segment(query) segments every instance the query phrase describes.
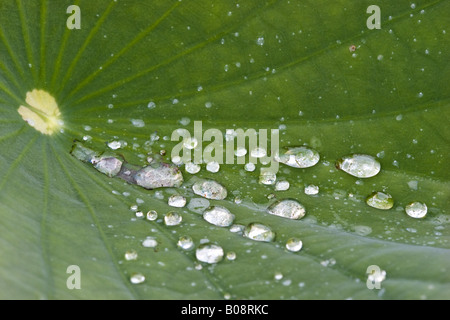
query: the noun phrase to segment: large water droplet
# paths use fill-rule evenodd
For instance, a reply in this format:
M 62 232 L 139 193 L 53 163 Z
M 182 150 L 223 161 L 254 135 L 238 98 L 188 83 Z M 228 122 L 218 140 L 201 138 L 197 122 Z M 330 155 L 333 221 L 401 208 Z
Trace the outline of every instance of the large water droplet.
M 372 177 L 376 175 L 380 172 L 381 166 L 379 162 L 373 157 L 369 155 L 359 154 L 355 154 L 343 157 L 337 161 L 336 166 L 339 169 L 353 176 L 360 178 L 367 178 Z
M 279 162 L 295 168 L 306 168 L 311 167 L 315 165 L 319 162 L 320 158 L 319 153 L 315 150 L 308 147 L 301 146 L 303 147 L 291 147 L 287 148 L 287 151 L 283 154 L 275 153 L 274 159 Z
M 174 226 L 179 225 L 182 221 L 182 216 L 179 214 L 175 212 L 168 212 L 164 217 L 164 221 L 167 226 Z
M 145 276 L 140 273 L 134 273 L 130 278 L 130 282 L 133 284 L 140 284 L 144 282 L 145 280 Z
M 295 200 L 287 199 L 285 200 L 277 201 L 268 207 L 267 212 L 270 214 L 290 219 L 296 219 L 294 220 L 300 219 L 304 217 L 306 213 L 304 206 Z
M 227 189 L 217 182 L 212 180 L 202 180 L 197 182 L 192 186 L 194 193 L 205 198 L 215 200 L 222 200 L 226 198 L 227 196 Z
M 168 200 L 168 204 L 169 206 L 181 208 L 185 206 L 187 201 L 185 197 L 181 195 L 171 195 Z
M 134 177 L 136 184 L 146 189 L 152 189 L 164 187 L 180 187 L 183 182 L 183 178 L 182 174 L 177 167 L 171 164 L 161 163 L 152 163 L 152 164 L 143 168 L 136 173 Z
M 427 212 L 427 208 L 426 204 L 419 202 L 412 202 L 405 207 L 405 210 L 408 215 L 413 218 L 423 218 L 426 216 Z
M 194 246 L 194 244 L 193 239 L 189 236 L 184 236 L 180 237 L 176 245 L 184 250 L 189 250 L 193 248 Z
M 203 213 L 203 218 L 208 222 L 214 225 L 221 227 L 226 227 L 230 226 L 233 222 L 235 217 L 234 216 L 227 208 L 219 206 L 214 206 L 207 210 Z
M 198 247 L 196 251 L 196 257 L 199 261 L 207 263 L 212 264 L 220 262 L 223 258 L 224 256 L 224 252 L 222 248 L 220 246 L 212 244 L 203 244 Z
M 290 238 L 286 243 L 286 249 L 292 252 L 297 252 L 301 250 L 303 245 L 302 241 L 300 239 L 296 238 Z
M 383 210 L 387 210 L 392 208 L 394 204 L 394 201 L 391 195 L 386 193 L 380 192 L 374 192 L 366 199 L 366 203 L 371 207 Z
M 256 223 L 250 223 L 244 230 L 244 231 L 243 235 L 248 238 L 252 240 L 258 241 L 269 242 L 273 241 L 275 238 L 275 232 L 272 231 L 269 227 L 262 224 Z

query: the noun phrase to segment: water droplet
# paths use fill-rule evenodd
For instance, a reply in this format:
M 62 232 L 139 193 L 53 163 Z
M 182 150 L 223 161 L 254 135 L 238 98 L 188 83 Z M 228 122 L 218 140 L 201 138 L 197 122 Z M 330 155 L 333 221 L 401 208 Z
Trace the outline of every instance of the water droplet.
M 109 155 L 106 153 L 101 156 L 92 158 L 91 163 L 93 164 L 94 168 L 98 170 L 100 172 L 110 177 L 113 177 L 117 175 L 120 171 L 122 167 L 123 163 L 124 162 L 120 160 L 111 155 Z
M 283 275 L 281 272 L 276 272 L 274 276 L 274 279 L 278 281 L 283 279 L 284 276 Z
M 407 183 L 410 189 L 413 190 L 418 190 L 418 181 L 416 180 L 412 180 Z
M 200 165 L 191 162 L 187 162 L 189 163 L 186 163 L 185 168 L 186 171 L 191 174 L 195 174 L 199 172 L 201 168 Z
M 228 252 L 226 256 L 227 260 L 232 261 L 234 261 L 236 258 L 236 253 L 231 251 L 229 252 Z
M 113 150 L 116 150 L 122 148 L 123 146 L 122 142 L 118 141 L 113 141 L 109 143 L 108 142 L 108 147 Z
M 423 93 L 421 92 L 419 92 L 417 96 L 420 98 L 424 97 L 423 96 Z
M 235 155 L 238 157 L 241 157 L 246 155 L 247 153 L 247 149 L 242 147 L 238 147 L 235 151 Z
M 411 9 L 415 9 L 416 7 L 415 3 L 413 3 L 410 5 Z
M 304 217 L 306 213 L 304 206 L 295 200 L 287 199 L 285 200 L 277 201 L 268 207 L 267 212 L 270 214 L 278 216 L 285 218 L 298 220 Z
M 153 221 L 157 220 L 158 216 L 158 215 L 157 211 L 153 210 L 149 210 L 151 211 L 148 211 L 146 216 L 147 220 L 152 221 Z
M 226 227 L 230 226 L 233 222 L 235 217 L 234 216 L 227 208 L 219 206 L 214 206 L 204 212 L 203 217 L 206 221 L 214 225 L 221 227 Z
M 238 224 L 234 224 L 229 228 L 230 232 L 234 233 L 243 234 L 245 227 L 244 225 Z
M 132 119 L 131 121 L 133 126 L 137 128 L 140 128 L 145 127 L 145 122 L 141 119 Z
M 423 218 L 426 216 L 427 212 L 427 208 L 426 204 L 419 202 L 412 202 L 405 207 L 405 210 L 408 215 L 409 216 L 413 218 Z
M 387 210 L 392 208 L 394 204 L 394 201 L 391 195 L 386 193 L 380 192 L 373 192 L 368 198 L 367 196 L 366 203 L 371 207 L 383 210 Z
M 133 284 L 140 284 L 144 282 L 145 280 L 145 276 L 140 273 L 134 273 L 130 278 L 130 282 Z
M 215 161 L 210 161 L 212 162 L 207 163 L 206 168 L 206 170 L 213 173 L 217 173 L 220 169 L 220 165 L 219 163 Z
M 368 226 L 361 225 L 357 225 L 353 227 L 352 226 L 353 231 L 358 235 L 362 236 L 366 236 L 372 233 L 372 228 Z
M 210 202 L 206 199 L 200 198 L 195 198 L 191 200 L 190 201 L 187 207 L 190 210 L 197 213 L 201 213 L 210 206 Z
M 164 219 L 165 225 L 170 226 L 174 226 L 179 225 L 182 221 L 182 216 L 179 214 L 175 212 L 168 212 L 164 217 Z
M 293 252 L 297 252 L 301 250 L 303 245 L 302 241 L 299 239 L 294 237 L 287 240 L 286 245 L 286 249 L 289 251 Z
M 152 102 L 149 102 L 147 106 L 149 110 L 150 109 L 154 109 L 156 106 L 155 102 L 151 101 Z
M 152 163 L 152 164 L 143 168 L 136 173 L 134 177 L 136 184 L 146 189 L 152 189 L 164 187 L 180 187 L 183 182 L 183 177 L 180 171 L 177 166 L 171 164 L 161 163 Z
M 319 192 L 319 187 L 315 185 L 307 185 L 309 186 L 305 186 L 304 191 L 305 194 L 308 195 L 317 195 Z
M 217 182 L 212 180 L 202 180 L 197 182 L 192 186 L 194 193 L 205 198 L 215 200 L 222 200 L 226 198 L 227 196 L 227 189 Z
M 353 176 L 360 178 L 367 178 L 372 177 L 376 175 L 380 172 L 381 166 L 379 162 L 373 157 L 369 155 L 359 154 L 355 154 L 348 156 L 346 156 L 337 161 L 336 166 L 339 169 Z
M 138 256 L 137 252 L 134 250 L 129 250 L 131 251 L 127 251 L 124 256 L 127 261 L 136 260 L 137 260 Z
M 255 164 L 254 164 L 250 162 L 250 163 L 245 164 L 244 169 L 249 172 L 253 172 L 256 168 Z
M 284 191 L 289 190 L 290 186 L 290 183 L 287 181 L 277 181 L 275 185 L 275 190 L 278 191 Z
M 195 147 L 198 145 L 198 140 L 196 138 L 192 138 L 190 137 L 186 139 L 185 139 L 183 143 L 184 147 L 191 150 L 196 148 Z
M 269 185 L 274 185 L 276 181 L 277 177 L 275 173 L 269 170 L 261 170 L 259 178 L 259 182 L 260 184 Z
M 382 59 L 383 61 L 383 55 L 378 55 L 377 58 L 377 60 L 381 61 Z
M 136 217 L 140 219 L 144 218 L 144 216 L 143 212 L 139 211 L 138 210 L 135 214 Z
M 168 204 L 169 206 L 181 208 L 185 206 L 187 201 L 185 197 L 181 195 L 171 195 L 168 200 Z
M 264 37 L 258 37 L 256 41 L 257 45 L 262 46 L 263 46 L 265 41 Z
M 258 241 L 269 242 L 273 241 L 275 238 L 275 232 L 272 231 L 269 227 L 262 224 L 256 223 L 250 223 L 244 230 L 244 231 L 243 235 L 248 238 L 252 240 Z
M 189 236 L 184 236 L 180 237 L 177 243 L 177 246 L 184 250 L 190 250 L 194 247 L 194 243 L 191 237 Z
M 287 148 L 288 150 L 283 154 L 275 153 L 275 160 L 279 162 L 295 168 L 306 168 L 311 167 L 315 165 L 319 162 L 320 158 L 319 153 L 315 150 L 304 146 L 302 147 L 293 147 Z
M 147 238 L 142 242 L 142 246 L 148 248 L 155 248 L 158 244 L 157 240 L 155 238 L 149 237 Z
M 207 263 L 212 264 L 220 262 L 223 258 L 224 254 L 222 247 L 212 244 L 203 244 L 198 247 L 196 251 L 196 257 L 199 261 Z
M 261 158 L 266 156 L 267 154 L 267 153 L 266 149 L 259 147 L 254 148 L 256 149 L 251 150 L 250 155 L 255 158 Z
M 397 121 L 401 121 L 403 118 L 404 117 L 400 114 L 401 115 L 397 115 L 396 118 Z

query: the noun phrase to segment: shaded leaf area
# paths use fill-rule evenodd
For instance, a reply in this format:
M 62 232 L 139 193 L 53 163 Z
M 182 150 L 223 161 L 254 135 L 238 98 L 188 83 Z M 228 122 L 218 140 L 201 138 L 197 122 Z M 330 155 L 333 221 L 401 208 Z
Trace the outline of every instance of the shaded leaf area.
M 227 297 L 234 299 L 395 299 L 450 298 L 449 253 L 449 173 L 445 163 L 450 153 L 448 67 L 449 24 L 445 14 L 450 9 L 447 1 L 416 1 L 413 9 L 409 1 L 381 2 L 382 30 L 366 29 L 368 1 L 319 4 L 305 1 L 252 1 L 244 3 L 199 1 L 36 1 L 10 0 L 0 3 L 0 150 L 0 285 L 2 298 L 220 299 Z M 89 147 L 103 152 L 107 142 L 125 140 L 128 147 L 118 150 L 129 162 L 144 166 L 148 153 L 168 150 L 167 161 L 176 142 L 169 141 L 173 130 L 184 127 L 193 133 L 193 122 L 202 119 L 204 129 L 280 129 L 280 146 L 310 145 L 321 153 L 321 163 L 305 170 L 280 166 L 278 178 L 290 181 L 290 189 L 283 192 L 258 184 L 259 169 L 247 173 L 241 165 L 223 165 L 216 175 L 203 170 L 194 177 L 183 170 L 186 182 L 182 188 L 148 191 L 105 176 L 69 155 L 73 140 L 86 138 Z M 212 178 L 226 186 L 230 194 L 226 200 L 210 202 L 231 209 L 240 225 L 258 221 L 271 227 L 277 235 L 274 243 L 259 243 L 206 223 L 200 214 L 185 208 L 176 210 L 184 216 L 181 226 L 165 227 L 161 217 L 173 209 L 166 204 L 169 196 L 178 192 L 193 200 L 190 184 L 197 178 Z M 51 137 L 42 136 L 22 120 L 17 112 L 27 92 L 35 88 L 46 90 L 57 98 L 64 122 L 64 131 Z M 236 260 L 198 268 L 194 251 L 186 252 L 176 247 L 179 236 L 190 235 L 197 246 L 207 240 L 237 254 Z M 374 178 L 359 180 L 335 169 L 334 164 L 339 157 L 355 152 L 378 156 L 383 170 Z M 307 216 L 298 222 L 267 215 L 270 193 L 278 199 L 295 198 L 306 206 Z M 391 193 L 395 202 L 394 208 L 385 212 L 368 207 L 363 200 L 375 190 Z M 388 273 L 380 291 L 366 289 L 367 266 L 377 265 Z M 82 11 L 82 30 L 69 30 L 65 27 L 67 6 L 78 3 Z M 411 201 L 424 201 L 430 209 L 426 218 L 418 220 L 408 217 L 403 209 Z M 67 266 L 80 265 L 82 277 L 81 290 L 67 290 Z M 138 203 L 141 211 L 157 210 L 160 218 L 154 222 L 137 219 L 129 207 Z M 303 240 L 303 249 L 297 253 L 287 252 L 284 245 L 291 236 Z M 302 189 L 311 183 L 321 187 L 318 197 L 306 196 Z M 137 271 L 147 276 L 144 284 L 132 285 L 128 279 Z M 157 248 L 144 248 L 141 243 L 148 235 L 157 238 Z M 138 260 L 126 261 L 124 253 L 136 249 Z M 145 127 L 132 126 L 132 119 L 144 120 Z M 280 281 L 273 277 L 278 271 L 284 275 Z M 358 47 L 354 53 L 349 51 L 350 44 Z

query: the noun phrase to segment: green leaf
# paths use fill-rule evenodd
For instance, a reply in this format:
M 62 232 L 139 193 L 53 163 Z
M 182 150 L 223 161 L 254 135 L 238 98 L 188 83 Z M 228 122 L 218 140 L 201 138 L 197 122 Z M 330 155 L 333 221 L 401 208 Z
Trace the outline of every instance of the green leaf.
M 449 145 L 450 90 L 448 1 L 380 1 L 381 29 L 368 30 L 366 26 L 368 1 L 309 2 L 305 1 L 148 1 L 116 0 L 42 1 L 6 0 L 0 1 L 0 262 L 0 298 L 38 299 L 347 299 L 450 299 L 450 196 Z M 128 147 L 118 150 L 128 162 L 143 167 L 148 153 L 167 150 L 166 161 L 176 143 L 169 140 L 173 131 L 181 127 L 193 131 L 194 121 L 203 121 L 203 129 L 280 129 L 280 146 L 309 145 L 321 153 L 321 162 L 312 168 L 296 169 L 282 165 L 277 177 L 291 182 L 289 191 L 275 191 L 273 186 L 258 185 L 258 172 L 245 172 L 242 165 L 223 165 L 217 174 L 203 170 L 194 176 L 182 169 L 186 182 L 182 188 L 149 191 L 102 174 L 69 154 L 74 140 L 87 139 L 85 146 L 102 153 L 109 141 L 126 141 Z M 175 209 L 167 205 L 168 196 L 176 193 L 195 198 L 190 186 L 198 178 L 212 178 L 228 188 L 227 200 L 210 202 L 230 209 L 239 224 L 263 223 L 277 232 L 275 242 L 261 244 L 206 222 L 201 215 L 187 208 Z M 43 90 L 54 96 L 61 112 L 62 132 L 44 136 L 25 122 L 17 111 L 33 88 Z M 198 268 L 194 251 L 181 251 L 176 245 L 180 236 L 192 236 L 196 247 L 207 240 L 237 254 L 235 260 Z M 358 179 L 334 168 L 335 160 L 354 152 L 378 156 L 382 167 L 380 174 L 370 179 Z M 307 208 L 306 218 L 295 221 L 266 214 L 270 193 L 280 199 L 295 198 Z M 368 207 L 363 199 L 377 190 L 393 195 L 395 208 L 385 211 Z M 366 270 L 372 264 L 387 272 L 380 289 L 368 290 Z M 425 219 L 412 219 L 403 210 L 411 201 L 422 201 L 429 207 Z M 66 28 L 67 6 L 74 4 L 81 8 L 81 30 Z M 81 267 L 81 290 L 66 288 L 69 265 Z M 159 214 L 157 222 L 136 218 L 130 207 L 137 204 L 142 211 L 156 210 Z M 183 215 L 182 225 L 166 227 L 161 218 L 171 210 Z M 303 240 L 303 249 L 296 253 L 286 251 L 285 242 L 293 236 Z M 307 196 L 302 190 L 311 183 L 321 187 L 318 197 Z M 141 243 L 149 235 L 159 242 L 156 248 L 144 248 Z M 137 271 L 147 278 L 142 284 L 132 284 L 129 277 Z M 138 253 L 137 260 L 127 261 L 123 255 L 131 249 Z M 144 120 L 145 127 L 133 126 L 132 119 Z M 161 139 L 151 142 L 155 132 Z

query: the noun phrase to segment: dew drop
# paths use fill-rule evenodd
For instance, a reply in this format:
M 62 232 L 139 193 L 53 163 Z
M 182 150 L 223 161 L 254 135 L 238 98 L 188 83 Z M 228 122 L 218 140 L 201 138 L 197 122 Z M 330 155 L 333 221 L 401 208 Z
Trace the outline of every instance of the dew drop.
M 230 232 L 234 233 L 243 234 L 244 230 L 245 230 L 245 226 L 240 224 L 234 224 L 229 228 Z
M 306 185 L 304 189 L 304 193 L 307 195 L 317 195 L 319 192 L 319 187 L 315 185 Z
M 206 168 L 206 170 L 213 173 L 217 173 L 220 169 L 220 165 L 219 163 L 215 161 L 210 161 L 212 162 L 207 163 Z
M 144 219 L 144 213 L 140 211 L 137 211 L 135 214 L 136 218 L 142 219 L 143 217 Z
M 146 238 L 142 243 L 142 246 L 148 248 L 155 248 L 158 244 L 157 240 L 151 237 Z
M 177 166 L 171 164 L 161 163 L 152 163 L 152 164 L 141 169 L 134 175 L 134 177 L 136 184 L 146 189 L 152 189 L 164 187 L 180 187 L 183 182 L 183 177 L 180 171 Z
M 130 250 L 126 252 L 124 256 L 127 261 L 136 260 L 137 260 L 138 256 L 137 252 L 134 250 Z
M 212 180 L 200 180 L 202 181 L 197 181 L 192 187 L 194 193 L 205 198 L 215 200 L 222 200 L 226 198 L 227 196 L 227 189 L 217 182 Z
M 234 261 L 236 258 L 237 257 L 235 252 L 229 251 L 231 252 L 228 252 L 226 256 L 227 260 L 232 261 Z
M 278 281 L 283 279 L 284 276 L 283 275 L 281 272 L 276 272 L 274 276 L 274 279 Z
M 256 168 L 255 164 L 254 164 L 250 162 L 250 163 L 245 164 L 244 169 L 249 172 L 253 172 Z
M 175 226 L 179 225 L 182 221 L 182 216 L 179 214 L 175 212 L 168 212 L 164 217 L 164 221 L 166 226 Z
M 257 45 L 262 46 L 263 46 L 265 41 L 264 37 L 258 37 L 256 41 Z
M 94 157 L 91 161 L 95 169 L 96 169 L 100 172 L 110 177 L 113 177 L 117 175 L 120 171 L 122 167 L 123 163 L 124 162 L 120 160 L 111 155 L 108 155 L 106 152 L 105 154 L 99 157 Z
M 145 280 L 145 276 L 140 273 L 134 273 L 130 278 L 130 282 L 133 284 L 140 284 L 144 282 Z
M 108 142 L 108 147 L 113 150 L 115 150 L 119 149 L 123 147 L 122 143 L 119 141 L 113 141 L 109 143 Z
M 284 191 L 289 190 L 290 186 L 290 183 L 287 181 L 277 181 L 275 185 L 275 190 L 278 191 Z
M 188 162 L 187 164 L 186 162 L 185 168 L 186 172 L 190 173 L 191 174 L 195 174 L 199 172 L 201 168 L 200 165 L 196 164 L 192 162 Z
M 265 170 L 261 169 L 260 175 L 259 178 L 259 182 L 260 184 L 269 185 L 274 185 L 276 182 L 277 177 L 275 173 L 269 170 Z
M 231 226 L 233 222 L 235 217 L 227 208 L 219 206 L 214 206 L 207 210 L 203 213 L 203 218 L 208 222 L 214 225 L 221 227 L 226 227 Z
M 185 197 L 181 195 L 171 195 L 168 200 L 168 204 L 169 206 L 181 208 L 185 206 L 187 201 Z
M 238 147 L 235 151 L 235 155 L 238 157 L 241 157 L 246 155 L 247 153 L 247 149 L 242 147 Z
M 367 205 L 368 205 L 374 208 L 384 210 L 388 210 L 392 208 L 394 204 L 394 201 L 391 195 L 386 193 L 380 192 L 374 192 L 368 197 L 367 197 L 366 201 Z
M 206 199 L 200 198 L 195 198 L 191 200 L 190 201 L 187 207 L 190 210 L 197 213 L 203 213 L 205 209 L 206 209 L 210 206 L 210 202 Z
M 147 106 L 149 110 L 150 109 L 154 109 L 156 106 L 155 102 L 151 101 L 152 102 L 149 102 Z
M 132 119 L 131 121 L 133 126 L 137 128 L 141 128 L 145 127 L 145 122 L 141 119 Z
M 427 212 L 427 208 L 426 204 L 419 202 L 412 202 L 405 207 L 405 210 L 408 215 L 409 216 L 413 218 L 423 218 L 426 216 Z
M 272 231 L 269 227 L 262 224 L 256 223 L 251 223 L 244 229 L 244 233 L 243 234 L 245 237 L 256 241 L 269 242 L 273 241 L 275 238 L 275 232 Z
M 311 167 L 315 165 L 319 162 L 320 158 L 319 153 L 315 150 L 307 147 L 301 146 L 303 147 L 289 147 L 287 151 L 283 154 L 275 153 L 275 160 L 286 165 L 296 168 L 306 168 Z
M 190 250 L 194 247 L 194 243 L 191 237 L 189 236 L 184 236 L 180 237 L 177 243 L 177 246 L 184 250 Z
M 255 158 L 261 158 L 266 156 L 267 154 L 267 153 L 266 149 L 259 147 L 254 148 L 256 149 L 251 150 L 250 155 Z
M 220 246 L 212 244 L 203 244 L 198 247 L 196 251 L 196 258 L 200 261 L 205 263 L 214 264 L 219 262 L 223 259 L 224 255 L 224 251 L 223 250 Z
M 153 210 L 149 210 L 151 211 L 148 211 L 146 216 L 147 220 L 152 221 L 153 221 L 157 220 L 158 216 L 158 215 L 157 211 Z
M 296 200 L 288 199 L 284 199 L 286 200 L 277 201 L 268 207 L 267 212 L 270 214 L 278 216 L 285 218 L 297 220 L 303 218 L 306 213 L 305 207 Z
M 353 176 L 360 178 L 367 178 L 372 177 L 376 175 L 380 172 L 381 166 L 379 162 L 373 157 L 369 155 L 359 154 L 355 154 L 343 157 L 337 161 L 336 166 L 339 169 Z
M 183 143 L 184 147 L 191 150 L 196 148 L 195 147 L 198 145 L 198 140 L 195 138 L 186 138 Z
M 294 237 L 287 240 L 286 245 L 286 249 L 289 251 L 293 252 L 297 252 L 301 250 L 303 245 L 302 241 L 299 239 Z

